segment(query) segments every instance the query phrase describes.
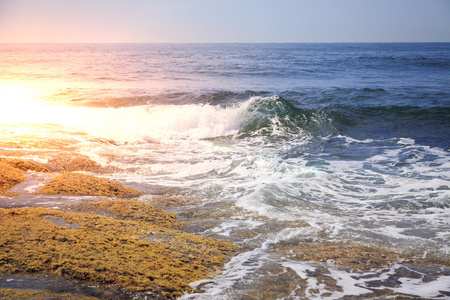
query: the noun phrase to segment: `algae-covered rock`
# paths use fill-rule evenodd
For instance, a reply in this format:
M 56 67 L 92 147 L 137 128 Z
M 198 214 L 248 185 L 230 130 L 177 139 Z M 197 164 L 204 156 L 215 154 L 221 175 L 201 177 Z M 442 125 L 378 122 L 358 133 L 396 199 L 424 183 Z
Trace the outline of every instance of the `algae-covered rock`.
M 25 175 L 26 171 L 45 172 L 50 172 L 50 170 L 36 163 L 24 160 L 12 158 L 0 157 L 0 194 L 4 194 L 6 192 L 12 187 L 22 182 L 26 179 Z
M 0 157 L 0 194 L 4 194 L 6 192 L 12 187 L 22 182 L 26 179 L 25 175 L 26 171 L 45 172 L 51 172 L 47 168 L 32 162 L 24 160 L 12 158 Z
M 43 300 L 53 299 L 76 300 L 92 300 L 99 299 L 96 297 L 87 296 L 79 294 L 58 293 L 45 290 L 36 290 L 28 289 L 30 290 L 16 289 L 9 289 L 11 288 L 3 289 L 0 288 L 0 299 L 20 299 Z
M 0 275 L 27 274 L 53 275 L 62 278 L 86 282 L 93 282 L 133 292 L 147 292 L 160 297 L 175 298 L 193 290 L 188 283 L 207 278 L 220 268 L 233 247 L 230 243 L 209 238 L 189 234 L 179 230 L 181 223 L 176 221 L 176 215 L 133 199 L 113 199 L 95 202 L 90 200 L 71 208 L 72 212 L 67 212 L 42 208 L 0 208 Z M 4 194 L 12 187 L 26 180 L 28 181 L 15 187 L 20 190 L 19 186 L 25 185 L 31 178 L 48 180 L 41 183 L 40 194 L 51 195 L 61 194 L 68 195 L 91 195 L 107 197 L 134 196 L 142 193 L 109 179 L 78 173 L 53 173 L 48 169 L 35 163 L 18 159 L 0 158 L 0 194 Z M 36 293 L 31 290 L 0 289 L 0 297 L 15 297 L 34 298 Z M 77 165 L 76 168 L 95 166 L 85 161 L 87 165 Z M 46 172 L 50 176 L 37 176 L 40 172 Z M 27 170 L 39 173 L 26 174 Z M 51 297 L 52 291 L 46 291 Z
M 126 187 L 119 183 L 108 179 L 79 173 L 63 172 L 53 178 L 50 183 L 46 184 L 41 188 L 40 193 L 50 195 L 62 194 L 67 195 L 86 195 L 112 197 L 130 195 L 137 195 L 141 194 L 139 191 Z M 33 162 L 14 158 L 0 157 L 0 194 L 3 194 L 16 185 L 26 180 L 25 172 L 29 171 L 49 173 L 52 170 Z M 100 168 L 98 164 L 85 158 L 78 158 L 74 160 L 67 159 L 65 160 L 61 158 L 58 162 L 61 160 L 66 161 L 68 166 L 58 166 L 53 168 L 91 169 Z
M 50 170 L 49 169 L 34 162 L 29 161 L 20 159 L 3 157 L 0 157 L 0 163 L 4 163 L 9 165 L 14 168 L 24 171 L 46 172 L 50 172 Z
M 206 278 L 218 270 L 233 247 L 230 243 L 209 238 L 188 234 L 181 231 L 162 227 L 145 221 L 122 220 L 86 213 L 65 212 L 41 208 L 12 208 L 8 209 L 0 209 L 0 227 L 2 231 L 0 238 L 0 274 L 29 273 L 47 273 L 61 275 L 69 278 L 116 285 L 131 291 L 152 291 L 169 298 L 174 298 L 192 290 L 188 283 Z
M 0 157 L 0 194 L 7 192 L 10 188 L 26 180 L 25 179 L 25 171 L 46 172 L 50 172 L 50 170 L 44 167 L 33 162 L 14 158 Z
M 276 252 L 288 252 L 290 257 L 297 260 L 312 261 L 323 263 L 329 263 L 344 267 L 356 269 L 364 271 L 386 267 L 399 261 L 406 262 L 417 265 L 438 263 L 444 265 L 450 265 L 450 259 L 435 258 L 431 257 L 427 258 L 418 257 L 408 253 L 402 253 L 379 247 L 369 246 L 357 243 L 322 242 L 324 243 L 302 243 L 295 246 L 278 247 Z
M 111 197 L 129 195 L 140 195 L 139 191 L 126 187 L 119 183 L 108 179 L 79 173 L 62 172 L 60 175 L 52 179 L 50 183 L 41 188 L 40 193 L 50 195 L 62 194 L 69 195 L 89 195 Z
M 79 205 L 78 210 L 90 212 L 100 215 L 108 216 L 123 220 L 127 220 L 144 221 L 167 228 L 178 228 L 183 224 L 177 221 L 177 215 L 144 203 L 138 200 L 126 199 L 116 199 L 118 200 L 99 201 Z
M 60 154 L 55 156 L 48 160 L 49 167 L 52 171 L 61 172 L 85 171 L 90 172 L 101 172 L 105 169 L 99 164 L 88 157 L 83 155 L 77 154 Z
M 293 252 L 302 260 L 333 263 L 342 266 L 363 270 L 368 270 L 374 268 L 379 268 L 396 262 L 400 259 L 401 255 L 395 252 L 380 248 L 371 247 L 354 243 L 340 243 L 327 242 L 323 243 L 301 245 Z
M 2 194 L 6 192 L 12 187 L 17 184 L 24 181 L 25 179 L 25 171 L 15 168 L 4 162 L 0 161 L 0 194 Z

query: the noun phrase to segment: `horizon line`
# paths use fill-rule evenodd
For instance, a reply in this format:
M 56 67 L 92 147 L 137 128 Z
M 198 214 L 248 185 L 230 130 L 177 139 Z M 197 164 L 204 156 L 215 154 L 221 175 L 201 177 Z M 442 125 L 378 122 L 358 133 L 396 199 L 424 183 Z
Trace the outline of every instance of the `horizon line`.
M 0 44 L 397 44 L 430 43 L 450 43 L 450 41 L 392 41 L 368 41 L 362 42 L 354 41 L 338 42 L 333 42 L 0 42 Z

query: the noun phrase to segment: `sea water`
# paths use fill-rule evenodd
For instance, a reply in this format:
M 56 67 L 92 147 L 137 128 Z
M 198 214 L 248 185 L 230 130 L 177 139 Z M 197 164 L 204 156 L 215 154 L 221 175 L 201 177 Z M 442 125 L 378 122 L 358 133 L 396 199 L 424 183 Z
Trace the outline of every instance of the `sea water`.
M 241 248 L 215 277 L 193 284 L 198 292 L 182 297 L 186 299 L 312 299 L 366 298 L 403 296 L 441 299 L 450 296 L 450 268 L 439 264 L 416 266 L 400 260 L 378 269 L 359 270 L 335 264 L 333 260 L 315 261 L 296 259 L 295 253 L 305 245 L 338 244 L 358 244 L 426 258 L 448 259 L 450 254 L 450 43 L 393 44 L 0 44 L 0 154 L 45 161 L 51 153 L 82 154 L 104 166 L 114 167 L 116 171 L 108 177 L 147 193 L 139 199 L 150 203 L 162 194 L 184 200 L 184 205 L 167 208 L 178 213 L 193 233 L 230 240 Z

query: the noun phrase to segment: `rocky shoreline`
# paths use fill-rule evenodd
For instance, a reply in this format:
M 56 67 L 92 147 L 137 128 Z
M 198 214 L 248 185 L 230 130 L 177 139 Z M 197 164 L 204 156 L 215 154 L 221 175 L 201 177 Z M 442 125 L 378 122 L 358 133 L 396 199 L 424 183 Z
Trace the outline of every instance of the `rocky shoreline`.
M 52 172 L 52 168 L 29 161 L 12 158 L 0 158 L 0 190 L 3 196 L 0 200 L 0 276 L 12 283 L 8 287 L 0 286 L 0 298 L 33 298 L 35 294 L 44 295 L 57 295 L 66 299 L 98 297 L 112 299 L 135 298 L 173 299 L 195 290 L 188 284 L 211 276 L 219 270 L 235 247 L 228 242 L 187 233 L 182 230 L 183 224 L 176 220 L 176 215 L 137 200 L 140 192 L 105 178 L 73 172 Z M 9 200 L 26 193 L 31 197 L 41 195 L 62 195 L 95 196 L 54 209 L 46 207 L 20 207 L 16 200 L 13 206 Z M 25 278 L 51 278 L 57 281 L 68 280 L 75 286 L 96 286 L 96 292 L 92 288 L 65 290 L 57 290 L 49 288 L 42 290 L 27 287 L 26 281 L 18 288 L 13 284 L 19 281 Z M 13 190 L 20 184 L 26 182 L 28 177 L 36 178 L 36 174 L 47 174 L 40 184 L 33 183 L 20 190 Z
M 180 222 L 177 215 L 162 208 L 179 207 L 186 203 L 166 192 L 155 196 L 150 204 L 139 198 L 141 192 L 100 176 L 103 171 L 99 166 L 85 158 L 54 160 L 45 165 L 15 158 L 0 157 L 0 289 L 0 299 L 175 299 L 186 293 L 202 293 L 202 284 L 196 288 L 190 285 L 194 282 L 207 280 L 220 271 L 224 264 L 239 249 L 230 242 L 188 233 L 203 231 L 197 226 L 205 226 L 209 223 L 226 216 L 216 215 L 216 209 L 205 207 L 179 214 L 187 223 Z M 370 280 L 373 293 L 366 294 L 365 298 L 397 295 L 384 287 L 398 284 L 397 279 L 405 277 L 409 280 L 422 276 L 425 282 L 450 274 L 448 258 L 428 256 L 419 258 L 415 253 L 400 253 L 394 250 L 354 243 L 324 242 L 305 240 L 294 244 L 278 245 L 269 251 L 293 261 L 304 261 L 315 262 L 318 267 L 318 272 L 309 272 L 308 276 L 326 286 L 328 290 L 342 290 L 338 282 L 328 275 L 327 266 L 334 266 L 354 274 L 354 280 L 364 277 L 367 271 L 388 272 L 390 277 L 384 281 Z M 301 298 L 320 292 L 308 288 L 307 280 L 288 268 L 275 267 L 267 271 L 273 276 L 273 282 L 266 282 L 265 286 L 257 285 L 245 295 L 253 299 L 273 299 L 268 296 L 274 292 L 281 297 L 294 288 Z M 250 236 L 260 234 L 268 224 L 244 234 Z M 300 220 L 295 222 L 294 227 L 309 227 L 308 223 Z M 82 171 L 93 169 L 98 176 L 89 175 Z M 392 271 L 388 267 L 397 264 L 404 266 Z

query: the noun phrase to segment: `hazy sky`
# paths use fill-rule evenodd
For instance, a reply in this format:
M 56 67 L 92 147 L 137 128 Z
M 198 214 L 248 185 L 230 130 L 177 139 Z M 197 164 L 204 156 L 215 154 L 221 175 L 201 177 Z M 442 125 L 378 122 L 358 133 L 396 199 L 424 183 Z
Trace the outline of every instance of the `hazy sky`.
M 0 42 L 450 42 L 450 0 L 252 0 L 0 0 Z

